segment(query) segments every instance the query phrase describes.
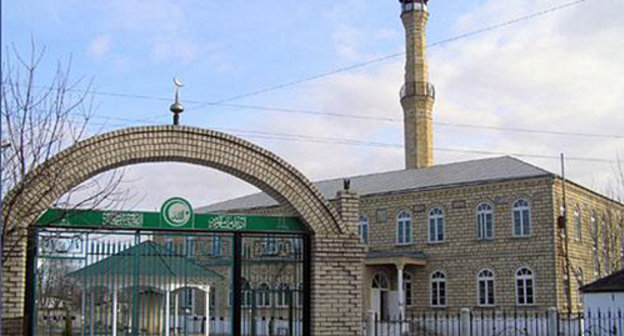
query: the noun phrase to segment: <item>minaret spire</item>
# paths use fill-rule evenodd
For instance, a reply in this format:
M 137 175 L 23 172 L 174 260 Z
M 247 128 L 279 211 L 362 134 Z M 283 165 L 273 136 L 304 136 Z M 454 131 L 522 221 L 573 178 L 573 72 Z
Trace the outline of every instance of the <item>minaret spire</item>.
M 433 165 L 433 140 L 432 111 L 435 98 L 435 90 L 428 78 L 428 65 L 426 57 L 426 27 L 428 19 L 428 0 L 399 0 L 402 8 L 401 19 L 405 29 L 406 46 L 405 82 L 401 90 L 400 97 L 404 113 L 405 160 L 407 169 L 425 168 Z

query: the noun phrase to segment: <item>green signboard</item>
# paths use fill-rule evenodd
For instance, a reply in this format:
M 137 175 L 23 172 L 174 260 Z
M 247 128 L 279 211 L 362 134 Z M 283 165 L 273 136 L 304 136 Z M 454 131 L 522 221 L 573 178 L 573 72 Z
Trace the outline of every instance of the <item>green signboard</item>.
M 40 227 L 52 227 L 106 229 L 136 229 L 171 230 L 229 231 L 296 232 L 307 232 L 305 225 L 296 217 L 260 216 L 203 214 L 194 214 L 191 204 L 182 198 L 175 197 L 166 201 L 159 212 L 108 211 L 92 210 L 79 210 L 49 209 L 39 218 L 36 225 Z

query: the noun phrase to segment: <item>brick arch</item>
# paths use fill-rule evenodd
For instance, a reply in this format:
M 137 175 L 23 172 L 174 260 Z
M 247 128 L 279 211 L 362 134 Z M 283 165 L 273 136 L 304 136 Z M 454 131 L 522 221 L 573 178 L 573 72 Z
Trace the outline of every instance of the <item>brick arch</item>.
M 237 177 L 257 187 L 271 196 L 280 203 L 289 207 L 302 218 L 312 233 L 326 235 L 347 233 L 348 230 L 339 218 L 335 210 L 308 179 L 292 166 L 276 155 L 258 146 L 234 136 L 210 130 L 183 126 L 151 126 L 127 128 L 96 136 L 80 142 L 58 154 L 27 176 L 29 188 L 21 193 L 20 208 L 30 214 L 43 212 L 64 194 L 82 182 L 98 174 L 118 167 L 147 162 L 184 162 L 213 168 Z M 50 185 L 49 179 L 45 178 L 51 170 L 54 174 L 54 185 Z M 8 194 L 5 204 L 12 204 L 11 199 L 16 194 Z M 31 216 L 25 220 L 27 225 L 36 219 Z M 6 220 L 12 221 L 10 213 Z
M 5 244 L 2 252 L 7 261 L 3 264 L 2 331 L 7 334 L 22 334 L 25 324 L 26 282 L 27 266 L 26 257 L 28 246 L 26 240 L 19 238 L 50 205 L 73 187 L 98 174 L 118 167 L 147 162 L 184 162 L 213 168 L 237 177 L 259 188 L 298 214 L 306 224 L 311 234 L 311 326 L 313 335 L 358 335 L 361 331 L 361 265 L 365 252 L 357 236 L 348 227 L 346 217 L 339 217 L 337 212 L 310 181 L 292 166 L 274 154 L 260 147 L 231 135 L 199 128 L 180 126 L 149 126 L 123 129 L 86 139 L 61 152 L 26 176 L 22 191 L 19 185 L 5 197 L 1 216 L 10 223 L 20 223 L 18 233 L 4 240 L 18 239 L 14 250 L 8 250 Z M 9 211 L 6 204 L 14 204 L 17 199 L 20 206 L 16 211 Z M 333 308 L 345 306 L 352 309 L 339 311 Z M 51 183 L 49 176 L 55 177 Z

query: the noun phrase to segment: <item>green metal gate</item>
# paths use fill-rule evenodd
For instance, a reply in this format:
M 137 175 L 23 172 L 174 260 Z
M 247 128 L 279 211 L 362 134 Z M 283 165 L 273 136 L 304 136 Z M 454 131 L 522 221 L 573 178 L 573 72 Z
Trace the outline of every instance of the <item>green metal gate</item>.
M 166 229 L 161 221 L 150 221 L 151 213 L 141 213 L 141 227 L 136 227 L 137 213 L 116 213 L 114 226 L 101 224 L 108 215 L 94 211 L 63 213 L 53 209 L 42 217 L 32 239 L 35 243 L 34 268 L 35 279 L 30 289 L 32 335 L 244 335 L 248 336 L 303 335 L 309 327 L 309 262 L 308 238 L 303 226 L 292 218 L 195 215 L 193 229 Z M 211 222 L 219 227 L 197 229 L 201 224 Z

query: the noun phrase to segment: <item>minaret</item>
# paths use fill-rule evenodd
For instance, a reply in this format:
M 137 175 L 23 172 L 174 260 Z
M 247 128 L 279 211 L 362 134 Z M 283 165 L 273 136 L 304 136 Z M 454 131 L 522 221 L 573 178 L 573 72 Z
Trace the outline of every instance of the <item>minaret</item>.
M 426 26 L 428 19 L 428 10 L 427 6 L 428 0 L 399 0 L 402 8 L 401 19 L 405 28 L 406 38 L 406 51 L 405 82 L 400 92 L 400 99 L 404 112 L 404 126 L 406 169 L 424 168 L 433 165 L 433 144 L 432 111 L 435 98 L 435 91 L 434 86 L 428 82 L 428 64 L 426 58 Z

